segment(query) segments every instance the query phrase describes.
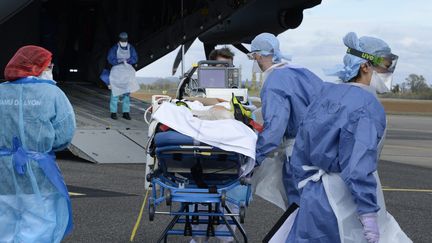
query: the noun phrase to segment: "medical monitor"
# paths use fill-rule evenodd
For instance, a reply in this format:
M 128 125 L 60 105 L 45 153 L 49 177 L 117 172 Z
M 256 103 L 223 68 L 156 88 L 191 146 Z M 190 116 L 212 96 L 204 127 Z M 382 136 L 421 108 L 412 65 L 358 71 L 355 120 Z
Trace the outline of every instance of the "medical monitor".
M 227 74 L 227 69 L 223 67 L 211 67 L 207 68 L 199 68 L 198 71 L 198 79 L 199 87 L 202 88 L 225 88 L 227 84 L 226 80 Z
M 234 67 L 214 66 L 200 66 L 197 71 L 198 73 L 198 84 L 199 88 L 240 88 L 241 86 L 240 72 L 239 68 Z

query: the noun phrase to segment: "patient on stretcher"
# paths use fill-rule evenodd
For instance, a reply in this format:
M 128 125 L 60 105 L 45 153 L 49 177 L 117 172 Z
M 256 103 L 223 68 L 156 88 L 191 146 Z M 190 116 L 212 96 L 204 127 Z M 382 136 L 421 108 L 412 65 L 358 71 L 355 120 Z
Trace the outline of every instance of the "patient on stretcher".
M 227 102 L 212 106 L 205 106 L 196 101 L 194 102 L 185 102 L 185 106 L 177 106 L 180 104 L 165 103 L 161 105 L 153 116 L 154 119 L 166 127 L 170 128 L 171 132 L 157 133 L 154 140 L 156 148 L 173 150 L 173 146 L 178 146 L 172 154 L 183 154 L 176 164 L 174 159 L 168 160 L 172 166 L 180 164 L 186 168 L 189 160 L 187 154 L 191 154 L 191 157 L 199 155 L 203 155 L 200 159 L 203 165 L 207 161 L 217 170 L 233 166 L 227 166 L 223 163 L 230 163 L 230 160 L 224 162 L 219 158 L 230 158 L 230 154 L 236 157 L 237 173 L 242 174 L 250 172 L 254 165 L 255 149 L 257 136 L 255 132 L 243 123 L 234 119 L 233 113 L 229 110 L 230 104 Z M 239 161 L 238 155 L 242 155 L 246 158 Z M 244 167 L 245 163 L 249 165 Z M 195 161 L 193 158 L 190 162 Z M 204 156 L 208 154 L 212 156 Z M 221 157 L 222 153 L 225 157 Z
M 226 108 L 227 107 L 222 104 L 218 104 L 210 107 L 209 109 L 201 110 L 191 110 L 192 114 L 196 117 L 203 120 L 213 120 L 230 119 L 234 119 L 234 115 L 232 111 L 231 110 Z
M 230 102 L 220 99 L 209 98 L 211 99 L 204 98 L 188 100 L 176 101 L 175 104 L 188 107 L 194 116 L 200 119 L 205 120 L 211 120 L 234 119 L 244 123 L 258 132 L 261 132 L 263 128 L 261 124 L 254 121 L 254 119 L 259 118 L 261 110 L 260 107 L 258 110 L 255 105 L 251 104 L 247 106 L 239 102 L 237 98 L 233 95 Z M 262 118 L 261 121 L 262 124 Z
M 174 130 L 165 125 L 161 125 L 162 129 L 167 131 L 156 133 L 154 141 L 157 148 L 168 147 L 169 152 L 163 149 L 159 149 L 160 154 L 159 159 L 163 159 L 166 171 L 172 173 L 190 172 L 189 168 L 197 174 L 238 174 L 238 165 L 239 155 L 234 153 L 222 150 L 198 141 L 189 136 L 185 135 Z M 234 114 L 229 110 L 230 104 L 227 102 L 222 102 L 212 105 L 205 106 L 199 101 L 177 101 L 176 106 L 186 106 L 195 117 L 202 120 L 215 120 L 230 119 L 234 120 Z M 201 157 L 198 166 L 196 161 L 197 156 Z M 173 149 L 173 146 L 180 146 Z M 199 147 L 199 151 L 195 150 Z M 170 153 L 167 157 L 166 153 Z

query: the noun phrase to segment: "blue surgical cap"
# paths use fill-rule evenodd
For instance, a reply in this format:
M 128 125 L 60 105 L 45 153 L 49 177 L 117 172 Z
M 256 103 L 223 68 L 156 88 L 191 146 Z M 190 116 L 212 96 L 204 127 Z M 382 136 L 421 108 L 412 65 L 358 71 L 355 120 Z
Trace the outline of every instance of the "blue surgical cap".
M 127 40 L 128 38 L 128 34 L 125 32 L 121 32 L 119 35 L 119 39 L 122 40 Z
M 343 39 L 344 44 L 348 47 L 363 52 L 377 56 L 383 56 L 391 54 L 391 50 L 387 43 L 380 39 L 373 37 L 366 36 L 359 38 L 357 36 L 354 32 L 349 32 Z M 343 82 L 347 82 L 353 78 L 358 74 L 361 64 L 368 61 L 364 59 L 350 54 L 345 54 L 343 61 L 344 63 L 343 67 L 340 65 L 332 69 L 323 70 L 327 75 L 334 76 L 338 76 Z
M 290 60 L 291 60 L 291 56 L 284 55 L 280 52 L 279 43 L 279 42 L 275 35 L 274 35 L 270 33 L 261 33 L 254 38 L 251 43 L 251 52 L 257 52 L 262 55 L 264 56 L 273 55 L 273 63 L 277 63 L 281 62 L 281 59 Z

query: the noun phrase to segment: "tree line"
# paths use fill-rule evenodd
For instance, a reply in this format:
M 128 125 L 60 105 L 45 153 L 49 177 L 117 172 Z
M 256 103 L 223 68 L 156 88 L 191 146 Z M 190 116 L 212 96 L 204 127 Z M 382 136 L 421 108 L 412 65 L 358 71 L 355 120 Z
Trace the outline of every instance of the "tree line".
M 170 80 L 161 78 L 162 79 L 159 79 L 150 84 L 142 84 L 140 85 L 141 89 L 141 91 L 149 92 L 160 91 L 164 91 L 168 92 L 175 91 L 177 88 L 179 83 L 178 82 L 174 82 Z
M 432 87 L 428 85 L 428 83 L 424 76 L 415 74 L 410 74 L 403 83 L 394 85 L 391 90 L 391 92 L 386 94 L 380 95 L 380 97 L 389 98 L 395 98 L 418 99 L 432 99 Z
M 424 76 L 415 74 L 410 74 L 403 83 L 394 85 L 392 88 L 390 93 L 380 95 L 380 97 L 387 98 L 395 98 L 418 99 L 432 99 L 432 87 L 428 83 Z M 141 84 L 141 90 L 149 92 L 158 91 L 162 91 L 171 92 L 176 90 L 178 86 L 178 82 L 173 82 L 172 80 L 166 79 L 161 78 L 150 84 Z M 262 73 L 253 73 L 251 81 L 247 79 L 244 83 L 244 88 L 248 88 L 250 93 L 254 95 L 258 95 L 263 83 L 263 78 Z

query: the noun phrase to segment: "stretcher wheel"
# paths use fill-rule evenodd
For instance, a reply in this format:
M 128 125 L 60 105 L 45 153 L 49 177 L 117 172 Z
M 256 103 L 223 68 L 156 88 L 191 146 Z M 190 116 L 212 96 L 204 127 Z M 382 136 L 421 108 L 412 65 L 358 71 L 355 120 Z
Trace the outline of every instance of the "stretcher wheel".
M 226 205 L 226 193 L 227 192 L 223 191 L 221 193 L 221 203 L 222 207 L 225 207 Z
M 155 205 L 154 200 L 155 199 L 151 198 L 149 200 L 149 220 L 152 221 L 154 220 L 155 212 Z
M 147 182 L 151 182 L 152 178 L 152 174 L 150 173 L 151 174 L 147 174 L 146 178 Z
M 241 205 L 239 211 L 239 216 L 241 225 L 242 224 L 244 224 L 245 220 L 246 209 L 245 205 Z
M 166 192 L 166 196 L 165 197 L 166 201 L 166 205 L 169 206 L 171 206 L 172 202 L 171 190 L 169 188 Z

